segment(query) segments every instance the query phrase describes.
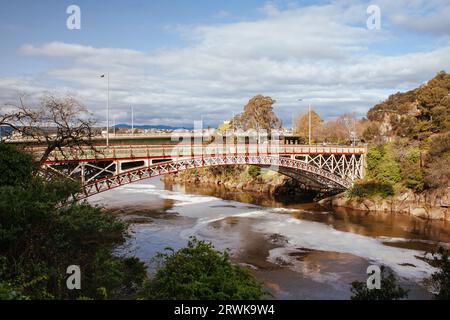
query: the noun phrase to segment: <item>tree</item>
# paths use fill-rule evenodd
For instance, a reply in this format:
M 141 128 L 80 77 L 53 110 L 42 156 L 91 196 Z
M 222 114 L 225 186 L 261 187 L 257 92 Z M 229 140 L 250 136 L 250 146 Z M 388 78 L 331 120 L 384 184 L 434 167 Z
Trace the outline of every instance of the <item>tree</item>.
M 428 150 L 425 172 L 425 182 L 429 188 L 436 188 L 442 186 L 448 186 L 450 182 L 450 131 L 445 133 L 436 135 L 430 139 L 429 152 Z
M 70 200 L 72 195 L 78 192 L 79 184 L 61 179 L 49 181 L 31 175 L 33 163 L 31 157 L 12 147 L 0 144 L 0 169 L 12 164 L 14 169 L 7 170 L 9 178 L 0 180 L 0 297 L 15 299 L 26 297 L 33 299 L 73 299 L 81 297 L 100 298 L 123 298 L 133 297 L 140 288 L 146 276 L 144 264 L 135 258 L 122 257 L 113 254 L 115 248 L 123 243 L 128 236 L 127 225 L 115 217 L 85 203 L 80 204 Z M 68 265 L 80 265 L 81 271 L 82 290 L 69 291 L 66 287 L 66 270 Z
M 65 158 L 67 158 L 67 149 L 84 154 L 86 145 L 90 149 L 98 152 L 93 143 L 92 139 L 94 135 L 93 127 L 95 122 L 89 118 L 89 113 L 78 101 L 71 97 L 67 97 L 61 98 L 49 95 L 46 95 L 41 98 L 40 103 L 37 107 L 33 107 L 26 105 L 22 97 L 19 98 L 19 104 L 9 106 L 13 111 L 2 116 L 3 124 L 11 127 L 25 138 L 31 139 L 38 144 L 45 144 L 45 149 L 39 161 L 39 167 L 46 161 L 52 152 L 57 151 Z
M 0 172 L 2 173 L 0 176 L 0 186 L 13 185 L 27 185 L 30 181 L 32 173 L 32 162 L 33 160 L 31 155 L 23 152 L 18 152 L 14 146 L 0 143 L 0 153 L 1 157 L 0 162 Z
M 408 290 L 403 289 L 398 285 L 395 277 L 391 271 L 387 272 L 385 267 L 383 265 L 381 268 L 381 289 L 369 289 L 366 282 L 360 282 L 356 281 L 351 284 L 352 286 L 351 291 L 353 294 L 350 300 L 398 300 L 403 299 L 408 297 Z
M 380 129 L 380 123 L 376 121 L 370 121 L 367 126 L 364 130 L 362 134 L 362 136 L 364 140 L 369 142 L 376 141 L 380 138 L 381 134 Z
M 337 118 L 336 120 L 337 124 L 339 124 L 343 131 L 345 132 L 346 140 L 351 141 L 355 140 L 358 138 L 357 133 L 357 121 L 356 117 L 354 113 L 345 113 Z
M 384 133 L 388 132 L 395 136 L 405 137 L 416 140 L 423 141 L 428 139 L 432 134 L 444 132 L 450 130 L 450 75 L 442 70 L 432 79 L 425 84 L 413 90 L 403 93 L 399 92 L 388 97 L 388 99 L 376 105 L 368 111 L 368 119 L 382 124 L 385 129 Z
M 309 113 L 303 113 L 298 116 L 295 120 L 295 134 L 300 136 L 308 140 L 309 136 Z M 320 132 L 323 121 L 319 115 L 313 109 L 311 112 L 311 131 L 312 139 L 316 141 L 319 139 Z
M 191 238 L 186 247 L 176 251 L 170 248 L 166 248 L 166 253 L 158 253 L 157 258 L 160 266 L 157 271 L 155 276 L 149 283 L 143 293 L 143 297 L 149 299 L 192 300 L 242 300 L 261 299 L 264 295 L 261 285 L 256 281 L 248 270 L 231 263 L 229 255 L 227 252 L 222 253 L 215 250 L 212 245 L 203 241 Z
M 381 145 L 374 147 L 370 148 L 367 154 L 367 178 L 383 184 L 387 184 L 394 185 L 402 180 L 401 171 L 400 165 L 398 163 L 395 159 L 391 149 L 391 145 Z
M 431 281 L 432 285 L 437 293 L 435 295 L 435 299 L 442 300 L 450 300 L 450 251 L 440 246 L 437 251 L 433 253 L 434 265 L 439 269 L 431 277 Z
M 273 111 L 273 105 L 277 102 L 268 96 L 258 95 L 248 101 L 248 102 L 244 107 L 244 111 L 233 119 L 232 124 L 233 127 L 240 127 L 245 130 L 255 129 L 256 130 L 266 130 L 269 132 L 274 129 L 280 129 L 282 124 L 281 120 L 279 119 Z

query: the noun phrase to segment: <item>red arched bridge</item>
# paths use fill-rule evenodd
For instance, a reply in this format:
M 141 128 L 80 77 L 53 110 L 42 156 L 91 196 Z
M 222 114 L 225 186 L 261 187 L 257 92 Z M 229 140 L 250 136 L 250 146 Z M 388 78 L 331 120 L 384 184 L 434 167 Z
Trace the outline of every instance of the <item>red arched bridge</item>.
M 254 165 L 274 170 L 298 180 L 302 188 L 321 191 L 336 192 L 345 190 L 352 186 L 355 180 L 363 178 L 366 147 L 288 145 L 282 144 L 274 146 L 263 144 L 258 145 L 240 144 L 229 146 L 191 145 L 144 145 L 101 147 L 95 151 L 90 149 L 80 150 L 69 150 L 65 152 L 53 152 L 44 164 L 47 171 L 61 175 L 80 182 L 83 190 L 79 197 L 81 199 L 115 188 L 138 181 L 168 174 L 172 174 L 196 168 L 232 165 Z M 33 148 L 34 152 L 39 153 L 44 150 L 38 148 Z

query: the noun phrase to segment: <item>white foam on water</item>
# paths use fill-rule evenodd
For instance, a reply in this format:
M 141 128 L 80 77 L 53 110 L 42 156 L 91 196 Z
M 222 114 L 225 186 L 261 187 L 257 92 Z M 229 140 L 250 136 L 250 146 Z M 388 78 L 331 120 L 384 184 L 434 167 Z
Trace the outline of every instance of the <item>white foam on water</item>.
M 191 236 L 193 236 L 197 235 L 200 230 L 206 227 L 210 224 L 214 222 L 218 221 L 231 217 L 242 217 L 240 218 L 246 217 L 259 216 L 261 215 L 263 211 L 259 210 L 257 211 L 253 211 L 241 213 L 231 214 L 219 214 L 212 216 L 214 217 L 209 216 L 200 218 L 198 218 L 197 223 L 191 228 L 182 231 L 180 234 L 182 237 L 187 239 Z
M 440 242 L 431 240 L 419 239 L 410 239 L 394 237 L 380 236 L 376 238 L 383 242 L 388 243 L 396 243 L 401 242 L 405 243 L 410 242 L 416 242 L 428 244 L 433 245 L 444 246 L 442 247 L 450 248 L 450 243 Z
M 275 249 L 270 252 L 269 260 L 274 261 L 278 258 L 294 263 L 293 269 L 296 269 L 295 263 L 288 254 L 293 250 L 298 251 L 298 248 L 305 248 L 323 251 L 347 253 L 366 259 L 375 264 L 388 266 L 400 276 L 413 280 L 421 280 L 430 276 L 436 270 L 425 262 L 417 258 L 424 255 L 423 251 L 399 248 L 383 245 L 382 240 L 352 233 L 335 230 L 329 226 L 316 222 L 294 219 L 286 219 L 286 216 L 279 216 L 269 213 L 264 216 L 264 221 L 255 223 L 253 227 L 255 231 L 262 232 L 266 234 L 280 234 L 284 236 L 288 239 L 288 243 L 285 247 L 285 250 Z M 403 264 L 411 264 L 416 267 L 402 265 Z
M 267 260 L 275 264 L 279 264 L 280 260 L 292 270 L 307 276 L 317 282 L 325 283 L 338 284 L 339 281 L 342 275 L 338 273 L 334 272 L 324 271 L 321 267 L 314 263 L 306 263 L 302 260 L 298 260 L 296 256 L 292 256 L 291 253 L 295 253 L 302 252 L 302 250 L 286 247 L 279 247 L 269 251 L 269 255 Z
M 215 197 L 207 196 L 203 196 L 186 194 L 175 192 L 170 192 L 166 191 L 158 195 L 163 199 L 168 199 L 178 201 L 175 204 L 177 207 L 196 204 L 204 203 L 213 201 L 218 200 L 222 200 L 220 199 Z
M 158 189 L 155 185 L 149 184 L 129 184 L 116 189 L 111 190 L 106 193 L 103 193 L 92 196 L 89 200 L 92 204 L 98 204 L 116 202 L 116 200 L 120 203 L 120 196 L 127 196 L 123 194 L 146 194 L 156 196 L 162 199 L 167 199 L 177 201 L 173 206 L 179 207 L 209 202 L 221 199 L 215 197 L 186 194 L 180 192 L 163 190 L 164 189 Z
M 298 209 L 284 208 L 271 208 L 270 210 L 271 212 L 280 213 L 287 213 L 304 212 L 308 212 L 303 210 Z

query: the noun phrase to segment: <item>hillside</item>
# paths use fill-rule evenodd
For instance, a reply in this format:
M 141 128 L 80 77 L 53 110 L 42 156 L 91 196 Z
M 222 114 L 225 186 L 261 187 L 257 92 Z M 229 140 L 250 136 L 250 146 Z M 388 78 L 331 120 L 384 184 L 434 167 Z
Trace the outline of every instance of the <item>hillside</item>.
M 386 100 L 370 109 L 367 116 L 370 122 L 363 135 L 369 143 L 369 152 L 367 156 L 367 174 L 365 180 L 358 183 L 344 196 L 338 197 L 332 204 L 366 210 L 389 211 L 401 211 L 428 218 L 448 219 L 448 209 L 450 200 L 450 74 L 441 72 L 425 84 L 411 91 L 393 94 Z

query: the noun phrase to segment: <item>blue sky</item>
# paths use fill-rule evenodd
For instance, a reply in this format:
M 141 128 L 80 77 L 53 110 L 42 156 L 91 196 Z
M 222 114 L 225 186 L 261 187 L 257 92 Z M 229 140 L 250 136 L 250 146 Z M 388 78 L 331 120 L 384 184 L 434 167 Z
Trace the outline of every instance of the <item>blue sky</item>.
M 157 1 L 80 1 L 30 1 L 0 1 L 0 101 L 2 105 L 17 100 L 18 94 L 27 93 L 30 103 L 46 92 L 74 95 L 91 110 L 100 123 L 104 122 L 105 84 L 97 75 L 107 72 L 111 75 L 111 105 L 117 122 L 129 122 L 129 106 L 134 104 L 138 124 L 192 125 L 192 121 L 203 118 L 207 124 L 214 125 L 240 111 L 248 99 L 257 94 L 271 95 L 277 102 L 275 110 L 287 123 L 309 103 L 325 118 L 332 118 L 345 112 L 355 112 L 361 116 L 372 106 L 392 93 L 413 88 L 423 83 L 441 70 L 450 71 L 450 2 L 441 0 L 391 1 L 384 0 L 373 2 L 352 0 L 338 1 L 261 1 L 187 0 Z M 81 30 L 67 30 L 66 25 L 66 8 L 74 3 L 81 8 Z M 381 11 L 381 30 L 369 30 L 366 25 L 367 7 L 375 3 Z

